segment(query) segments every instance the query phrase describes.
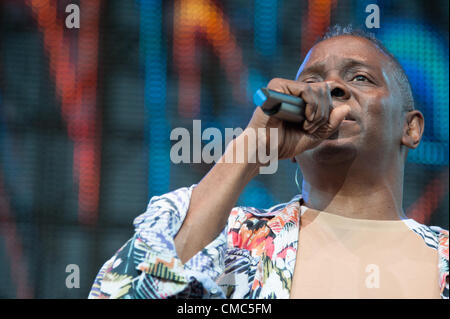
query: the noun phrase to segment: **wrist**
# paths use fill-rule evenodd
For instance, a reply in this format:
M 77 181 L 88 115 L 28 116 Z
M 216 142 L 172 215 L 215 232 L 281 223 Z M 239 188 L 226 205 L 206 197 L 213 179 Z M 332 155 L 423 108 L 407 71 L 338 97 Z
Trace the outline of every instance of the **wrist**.
M 249 180 L 258 175 L 261 165 L 258 161 L 258 152 L 257 137 L 252 132 L 247 129 L 245 129 L 243 133 L 231 141 L 227 146 L 223 155 L 217 163 L 225 165 L 231 170 L 241 172 L 243 178 L 248 178 Z

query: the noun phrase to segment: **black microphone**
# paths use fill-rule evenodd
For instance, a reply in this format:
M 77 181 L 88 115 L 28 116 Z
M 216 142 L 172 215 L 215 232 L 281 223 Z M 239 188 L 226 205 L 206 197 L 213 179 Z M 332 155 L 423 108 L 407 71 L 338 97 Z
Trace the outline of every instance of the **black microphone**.
M 305 110 L 306 104 L 303 99 L 299 97 L 281 93 L 276 91 L 265 88 L 261 88 L 254 94 L 254 104 L 261 107 L 264 113 L 270 116 L 273 116 L 279 119 L 291 122 L 302 123 L 305 119 Z

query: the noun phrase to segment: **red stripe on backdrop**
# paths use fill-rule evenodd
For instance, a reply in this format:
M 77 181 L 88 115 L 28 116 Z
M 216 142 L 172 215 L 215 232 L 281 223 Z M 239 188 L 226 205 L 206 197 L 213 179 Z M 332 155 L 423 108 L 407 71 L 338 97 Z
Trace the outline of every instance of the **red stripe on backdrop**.
M 446 168 L 426 186 L 424 191 L 420 197 L 408 208 L 406 215 L 420 223 L 427 224 L 430 220 L 431 215 L 438 207 L 440 203 L 444 197 L 448 192 L 448 184 L 449 172 L 448 168 Z
M 28 0 L 27 4 L 31 7 L 39 27 L 44 37 L 44 45 L 49 58 L 50 71 L 54 78 L 57 93 L 61 99 L 62 116 L 67 122 L 68 135 L 74 141 L 74 157 L 73 164 L 74 180 L 78 185 L 78 217 L 81 224 L 95 224 L 98 217 L 98 212 L 100 181 L 100 168 L 101 122 L 96 101 L 98 60 L 98 29 L 101 0 L 81 0 L 80 5 L 80 28 L 78 32 L 77 53 L 72 54 L 70 43 L 64 36 L 65 22 L 58 19 L 56 1 L 44 0 Z M 71 53 L 76 61 L 71 63 Z
M 317 39 L 325 33 L 330 24 L 331 13 L 332 9 L 336 7 L 337 3 L 337 0 L 309 0 L 308 3 L 307 22 L 304 26 L 302 30 L 302 34 L 301 47 L 302 56 L 305 56 L 308 51 L 314 44 Z
M 246 74 L 246 69 L 242 59 L 242 53 L 232 32 L 229 24 L 221 9 L 210 0 L 177 0 L 174 5 L 173 55 L 178 77 L 178 111 L 181 116 L 188 117 L 194 117 L 199 114 L 200 109 L 201 81 L 201 65 L 200 56 L 196 48 L 196 38 L 198 34 L 204 37 L 211 45 L 214 52 L 219 58 L 228 79 L 232 85 L 233 99 L 240 104 L 245 103 L 245 90 L 242 84 L 242 76 Z

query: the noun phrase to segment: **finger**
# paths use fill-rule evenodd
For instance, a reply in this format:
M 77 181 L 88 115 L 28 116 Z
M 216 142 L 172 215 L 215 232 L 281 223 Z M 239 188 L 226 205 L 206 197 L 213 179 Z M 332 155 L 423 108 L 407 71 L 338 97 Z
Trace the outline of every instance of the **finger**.
M 330 114 L 329 120 L 328 122 L 332 133 L 333 132 L 339 127 L 339 126 L 351 110 L 351 109 L 349 105 L 343 104 L 333 109 Z
M 318 125 L 316 124 L 321 120 L 324 114 L 323 109 L 323 95 L 324 93 L 322 88 L 320 86 L 315 92 L 315 98 L 317 102 L 316 105 L 315 109 L 314 116 L 311 120 L 314 125 Z
M 306 84 L 302 82 L 295 81 L 281 78 L 274 78 L 268 83 L 267 88 L 274 90 L 279 92 L 296 96 L 300 96 L 301 92 L 305 90 L 306 86 Z
M 327 119 L 328 121 L 331 112 L 333 108 L 333 102 L 331 94 L 331 90 L 330 83 L 333 83 L 331 82 L 326 82 L 326 88 L 327 92 L 326 97 L 326 104 L 328 105 L 327 114 Z
M 306 121 L 313 122 L 318 108 L 318 102 L 317 95 L 314 91 L 310 85 L 308 85 L 304 91 L 303 91 L 301 96 L 304 101 L 306 102 L 305 112 Z
M 310 134 L 314 133 L 315 131 L 324 125 L 328 123 L 328 121 L 326 118 L 322 118 L 319 122 L 313 122 L 305 121 L 304 124 L 304 130 Z M 317 118 L 317 115 L 316 116 Z
M 312 122 L 306 126 L 307 131 L 311 134 L 324 125 L 328 123 L 329 114 L 332 107 L 330 102 L 331 98 L 328 84 L 321 84 L 321 87 L 317 90 L 320 101 L 318 104 L 318 106 Z
M 325 126 L 329 126 L 327 125 L 328 123 L 328 118 L 323 118 L 320 122 L 316 123 L 312 129 L 309 130 L 310 134 L 314 133 L 316 131 L 321 128 Z
M 307 131 L 308 132 L 313 128 L 314 124 L 306 119 L 305 120 L 303 123 L 303 130 Z
M 320 101 L 313 121 L 315 125 L 319 126 L 324 123 L 328 122 L 328 118 L 330 111 L 330 105 L 328 95 L 329 95 L 329 91 L 327 87 L 323 86 L 319 91 L 319 97 Z

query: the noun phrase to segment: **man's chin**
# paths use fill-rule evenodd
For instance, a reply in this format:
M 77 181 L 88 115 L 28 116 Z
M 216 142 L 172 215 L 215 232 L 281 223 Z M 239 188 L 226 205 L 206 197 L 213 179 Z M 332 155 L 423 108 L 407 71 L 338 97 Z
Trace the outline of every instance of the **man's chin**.
M 310 150 L 309 149 L 310 155 L 315 161 L 326 164 L 336 164 L 351 161 L 353 161 L 357 154 L 357 136 L 340 137 L 337 131 L 336 136 L 331 136 L 327 139 L 323 140 L 318 146 Z

